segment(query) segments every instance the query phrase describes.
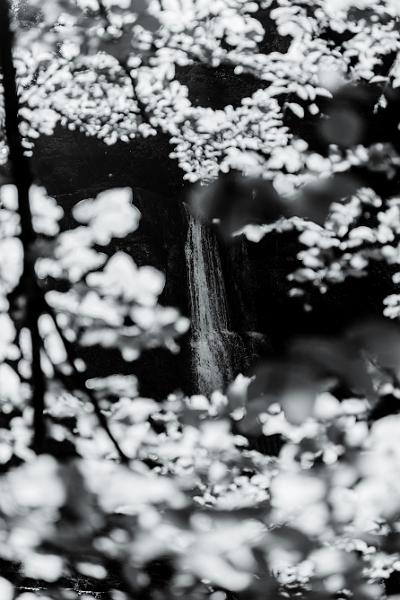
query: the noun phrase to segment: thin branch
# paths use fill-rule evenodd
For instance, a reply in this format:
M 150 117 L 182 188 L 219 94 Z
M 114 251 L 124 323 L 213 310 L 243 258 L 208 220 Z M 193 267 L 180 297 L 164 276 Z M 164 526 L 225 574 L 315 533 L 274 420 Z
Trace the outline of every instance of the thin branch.
M 131 71 L 126 61 L 120 58 L 115 57 L 118 61 L 119 64 L 129 79 L 132 87 L 133 94 L 139 110 L 140 115 L 144 123 L 151 125 L 154 129 L 154 126 L 150 124 L 150 120 L 144 103 L 140 99 L 137 93 L 136 87 L 136 83 L 135 79 L 131 76 Z M 109 25 L 109 20 L 108 11 L 103 2 L 103 0 L 98 0 L 99 12 L 100 15 L 106 24 Z
M 387 73 L 385 77 L 387 80 L 382 90 L 381 94 L 374 107 L 374 113 L 377 113 L 380 109 L 385 107 L 386 94 L 389 90 L 391 85 L 391 79 L 397 68 L 399 66 L 400 56 L 398 52 L 396 52 L 393 60 L 389 66 Z
M 72 369 L 74 378 L 76 383 L 76 387 L 70 384 L 66 378 L 63 383 L 73 392 L 74 388 L 83 391 L 90 401 L 93 406 L 96 415 L 100 424 L 103 428 L 116 449 L 121 461 L 126 464 L 129 463 L 129 458 L 125 455 L 116 439 L 111 431 L 106 417 L 102 411 L 97 398 L 93 391 L 87 385 L 85 377 L 82 372 L 77 369 L 76 362 L 79 358 L 73 344 L 66 338 L 62 329 L 58 324 L 55 312 L 51 306 L 47 302 L 43 294 L 42 298 L 43 308 L 43 312 L 47 313 L 51 318 L 61 339 L 67 356 L 68 362 Z
M 156 127 L 150 123 L 150 118 L 147 112 L 146 106 L 140 99 L 137 93 L 136 82 L 134 78 L 132 77 L 130 68 L 125 61 L 119 60 L 120 65 L 129 79 L 132 87 L 134 98 L 137 104 L 139 111 L 141 117 L 143 122 L 150 125 L 154 130 Z
M 33 248 L 36 238 L 32 223 L 32 216 L 29 198 L 29 190 L 32 183 L 32 177 L 28 160 L 24 154 L 20 132 L 19 101 L 16 80 L 16 72 L 13 61 L 12 52 L 14 37 L 11 26 L 8 1 L 0 0 L 0 64 L 3 76 L 5 119 L 5 127 L 9 150 L 9 156 L 13 178 L 17 188 L 21 233 L 24 254 L 23 271 L 18 289 L 21 293 L 20 299 L 26 303 L 26 322 L 30 333 L 32 345 L 32 371 L 31 380 L 34 414 L 34 448 L 38 453 L 43 452 L 46 434 L 46 428 L 44 415 L 46 383 L 44 374 L 41 365 L 41 349 L 43 344 L 38 327 L 38 320 L 41 313 L 39 297 L 37 293 L 36 278 L 34 266 L 35 262 Z

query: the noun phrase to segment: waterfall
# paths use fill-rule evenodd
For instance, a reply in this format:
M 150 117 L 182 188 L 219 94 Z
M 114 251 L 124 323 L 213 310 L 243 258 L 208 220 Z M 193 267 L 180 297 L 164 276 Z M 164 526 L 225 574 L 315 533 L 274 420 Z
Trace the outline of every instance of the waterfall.
M 232 374 L 228 309 L 226 299 L 226 294 L 217 239 L 213 229 L 199 222 L 188 212 L 188 229 L 185 247 L 185 251 L 188 273 L 188 280 L 191 311 L 192 333 L 191 343 L 192 365 L 198 393 L 207 394 L 216 389 L 222 389 L 226 381 Z

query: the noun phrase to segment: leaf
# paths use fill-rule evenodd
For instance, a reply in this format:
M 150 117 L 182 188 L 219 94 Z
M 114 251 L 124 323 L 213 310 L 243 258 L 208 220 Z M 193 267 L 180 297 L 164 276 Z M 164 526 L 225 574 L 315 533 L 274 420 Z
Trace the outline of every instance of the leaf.
M 330 144 L 336 144 L 340 147 L 348 148 L 357 145 L 363 139 L 365 127 L 363 119 L 360 116 L 353 108 L 335 106 L 330 111 L 327 117 L 322 122 L 320 128 L 322 136 Z
M 85 478 L 80 468 L 80 463 L 72 460 L 62 466 L 60 472 L 66 493 L 65 504 L 62 509 L 60 522 L 58 524 L 56 536 L 51 539 L 53 547 L 69 552 L 82 552 L 91 539 L 94 534 L 103 524 L 103 518 L 97 506 L 95 495 L 88 488 L 86 484 Z
M 298 552 L 303 560 L 310 552 L 314 546 L 314 545 L 309 537 L 299 530 L 289 526 L 283 526 L 274 529 L 268 533 L 269 540 L 272 547 L 281 549 L 287 552 Z
M 160 26 L 160 23 L 157 18 L 150 13 L 149 10 L 150 0 L 135 0 L 133 7 L 134 12 L 138 15 L 136 22 L 136 24 L 141 25 L 145 29 L 151 32 L 157 31 Z
M 296 103 L 287 103 L 286 106 L 288 108 L 295 114 L 298 118 L 303 119 L 305 114 L 304 109 L 302 106 Z
M 380 94 L 380 90 L 378 86 L 375 87 L 362 85 L 349 84 L 338 89 L 332 98 L 328 100 L 325 112 L 325 119 L 321 119 L 319 127 L 321 141 L 325 140 L 327 144 L 336 144 L 341 148 L 349 148 L 365 142 L 374 130 L 376 131 L 379 126 L 374 113 L 374 108 L 378 99 Z
M 302 360 L 294 360 L 289 359 L 280 361 L 273 361 L 263 364 L 256 372 L 255 377 L 248 386 L 248 397 L 247 414 L 238 425 L 243 432 L 254 434 L 260 431 L 262 426 L 262 414 L 267 412 L 271 405 L 278 403 L 282 408 L 288 421 L 294 424 L 299 425 L 312 415 L 316 396 L 324 387 L 325 383 L 321 377 L 319 370 L 312 364 Z
M 6 363 L 2 363 L 0 366 L 0 401 L 3 403 L 9 401 L 15 406 L 21 405 L 22 401 L 22 390 L 20 377 L 18 375 L 12 367 Z
M 349 340 L 338 338 L 309 337 L 295 340 L 291 345 L 291 354 L 295 357 L 300 357 L 308 362 L 309 366 L 313 365 L 321 377 L 328 378 L 333 376 L 339 380 L 339 382 L 344 383 L 355 393 L 365 395 L 370 398 L 376 400 L 376 395 L 365 361 L 361 355 L 357 346 Z
M 113 237 L 119 238 L 123 238 L 128 234 L 134 232 L 138 227 L 141 214 L 136 207 L 132 204 L 132 190 L 127 187 L 124 188 L 115 188 L 104 191 L 97 195 L 96 199 L 88 199 L 82 200 L 73 207 L 73 216 L 78 222 L 87 224 L 92 237 L 93 241 L 100 245 L 108 245 Z
M 250 177 L 246 177 L 232 171 L 207 186 L 197 186 L 189 198 L 189 209 L 193 215 L 202 221 L 209 223 L 218 221 L 220 230 L 225 238 L 229 238 L 232 234 L 249 224 L 273 223 L 285 214 L 286 206 L 280 198 L 271 183 L 262 179 Z
M 328 178 L 324 178 L 306 186 L 301 190 L 296 198 L 292 200 L 286 210 L 293 215 L 310 220 L 318 224 L 323 225 L 330 212 L 332 204 L 336 202 L 342 202 L 347 198 L 355 193 L 363 184 L 361 180 L 352 173 L 341 173 Z
M 227 395 L 230 412 L 232 412 L 238 409 L 241 409 L 245 407 L 247 400 L 247 392 L 251 379 L 240 374 L 239 374 L 232 383 L 228 386 L 227 391 Z
M 0 577 L 0 596 L 2 600 L 13 600 L 14 596 L 14 587 L 9 581 L 2 577 Z
M 347 330 L 347 338 L 359 346 L 360 349 L 377 361 L 379 365 L 385 368 L 393 370 L 398 374 L 400 373 L 400 329 L 398 325 L 392 322 L 386 321 L 383 319 L 378 319 L 365 322 L 354 326 Z

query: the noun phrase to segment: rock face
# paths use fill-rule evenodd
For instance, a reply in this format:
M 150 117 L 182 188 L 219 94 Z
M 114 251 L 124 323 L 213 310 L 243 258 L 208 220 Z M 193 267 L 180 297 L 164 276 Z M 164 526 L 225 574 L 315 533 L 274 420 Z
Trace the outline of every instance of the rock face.
M 122 143 L 109 147 L 94 138 L 87 137 L 80 133 L 59 128 L 52 137 L 43 137 L 38 140 L 32 162 L 36 177 L 59 202 L 63 206 L 67 216 L 63 225 L 69 227 L 68 211 L 77 201 L 94 196 L 102 190 L 112 187 L 130 186 L 133 190 L 134 202 L 142 215 L 139 229 L 122 241 L 115 241 L 114 250 L 122 249 L 130 254 L 139 265 L 152 265 L 166 274 L 166 285 L 161 298 L 162 303 L 178 307 L 184 314 L 188 314 L 186 272 L 184 249 L 185 231 L 185 217 L 181 203 L 177 201 L 182 189 L 181 177 L 172 161 L 168 159 L 169 145 L 165 139 L 140 140 L 131 145 Z M 134 372 L 140 378 L 142 394 L 160 398 L 182 385 L 189 385 L 188 368 L 185 364 L 184 353 L 179 358 L 162 349 L 144 353 L 140 359 L 127 367 L 116 353 L 96 350 L 84 351 L 95 376 L 119 370 L 123 367 Z
M 162 303 L 177 307 L 192 320 L 192 332 L 181 340 L 182 351 L 177 357 L 164 350 L 146 352 L 130 366 L 140 379 L 142 393 L 160 398 L 180 387 L 189 392 L 209 392 L 216 388 L 222 389 L 227 381 L 237 373 L 248 368 L 264 343 L 264 338 L 258 331 L 252 296 L 251 273 L 246 244 L 241 239 L 228 247 L 222 245 L 211 229 L 194 221 L 185 208 L 184 202 L 187 190 L 183 185 L 181 175 L 168 157 L 169 147 L 162 137 L 130 144 L 119 144 L 109 147 L 92 138 L 60 128 L 53 136 L 39 138 L 32 161 L 36 177 L 63 206 L 67 215 L 71 207 L 81 199 L 94 196 L 102 190 L 110 187 L 129 186 L 133 189 L 134 202 L 142 215 L 139 229 L 121 242 L 115 241 L 114 250 L 122 249 L 130 254 L 139 265 L 150 264 L 166 274 L 166 285 L 161 298 Z M 120 361 L 117 353 L 84 350 L 95 376 L 115 369 Z M 63 226 L 69 227 L 68 215 Z
M 182 180 L 183 173 L 169 156 L 171 149 L 168 138 L 163 135 L 107 146 L 94 138 L 85 137 L 82 133 L 58 127 L 52 137 L 42 137 L 37 141 L 33 161 L 33 168 L 38 179 L 66 210 L 80 199 L 90 197 L 109 187 L 130 186 L 133 190 L 134 202 L 142 214 L 139 230 L 123 241 L 123 248 L 116 243 L 115 248 L 121 248 L 130 254 L 139 265 L 150 264 L 166 274 L 166 286 L 161 299 L 163 303 L 175 306 L 192 319 L 192 330 L 181 342 L 182 350 L 178 358 L 163 350 L 146 352 L 132 366 L 133 371 L 140 377 L 142 394 L 160 397 L 181 386 L 188 392 L 207 392 L 221 387 L 238 372 L 247 370 L 266 345 L 256 310 L 255 293 L 261 282 L 255 281 L 246 243 L 239 239 L 228 246 L 221 244 L 212 230 L 195 222 L 187 213 L 183 204 L 191 187 Z M 219 109 L 227 105 L 238 106 L 242 99 L 254 93 L 263 84 L 251 75 L 235 75 L 233 68 L 228 66 L 214 68 L 201 64 L 193 64 L 187 67 L 176 67 L 176 78 L 188 87 L 189 97 L 194 105 Z M 256 15 L 262 23 L 266 33 L 260 48 L 261 52 L 286 51 L 289 41 L 279 37 L 268 11 L 261 10 Z M 113 370 L 120 361 L 117 354 L 96 351 L 88 360 L 98 374 Z
M 178 308 L 192 319 L 192 331 L 182 341 L 182 352 L 177 358 L 162 350 L 145 353 L 132 367 L 140 378 L 142 393 L 160 397 L 180 386 L 190 392 L 207 392 L 221 387 L 238 372 L 247 370 L 266 345 L 256 310 L 255 292 L 259 284 L 255 282 L 247 245 L 242 239 L 228 246 L 221 244 L 213 231 L 195 221 L 185 212 L 184 203 L 189 187 L 183 183 L 182 172 L 169 156 L 171 149 L 168 139 L 163 135 L 108 146 L 77 131 L 58 128 L 53 136 L 40 138 L 37 142 L 33 159 L 33 165 L 36 176 L 67 210 L 82 198 L 91 197 L 109 187 L 129 186 L 133 189 L 134 201 L 142 214 L 140 229 L 123 242 L 123 249 L 131 255 L 137 263 L 153 265 L 166 275 L 166 286 L 161 300 Z M 250 75 L 236 76 L 232 67 L 222 65 L 215 69 L 202 64 L 193 64 L 187 67 L 176 67 L 176 78 L 188 87 L 189 97 L 194 105 L 218 109 L 228 105 L 239 106 L 242 99 L 252 94 L 264 84 Z M 264 25 L 265 36 L 260 46 L 260 52 L 287 51 L 288 40 L 277 36 L 275 23 L 270 19 L 268 10 L 261 10 L 255 15 Z M 97 352 L 90 362 L 98 373 L 112 370 L 118 360 L 118 355 Z

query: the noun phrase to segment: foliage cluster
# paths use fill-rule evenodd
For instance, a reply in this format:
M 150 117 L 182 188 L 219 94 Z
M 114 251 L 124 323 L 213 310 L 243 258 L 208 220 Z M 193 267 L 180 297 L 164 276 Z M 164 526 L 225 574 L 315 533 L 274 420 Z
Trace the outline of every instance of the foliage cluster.
M 72 577 L 113 600 L 141 599 L 246 600 L 300 598 L 315 600 L 377 600 L 395 594 L 400 562 L 399 329 L 384 319 L 354 325 L 332 339 L 298 339 L 287 346 L 285 354 L 259 366 L 253 377 L 238 376 L 226 390 L 216 390 L 210 397 L 175 394 L 161 403 L 140 396 L 140 383 L 130 374 L 88 379 L 78 349 L 86 345 L 118 348 L 122 361 L 134 361 L 142 350 L 165 344 L 172 352 L 189 323 L 176 310 L 157 303 L 165 279 L 151 267 L 138 267 L 125 251 L 111 249 L 141 225 L 130 189 L 112 189 L 73 207 L 74 228 L 59 231 L 64 209 L 38 185 L 29 185 L 30 212 L 21 201 L 21 181 L 0 187 L 0 252 L 5 258 L 0 267 L 0 518 L 1 600 L 75 599 L 79 592 L 67 588 Z M 226 238 L 236 233 L 258 242 L 272 230 L 298 229 L 302 245 L 299 269 L 292 274 L 294 296 L 302 295 L 308 307 L 314 294 L 348 277 L 368 276 L 371 262 L 384 260 L 398 285 L 400 217 L 399 188 L 399 9 L 396 1 L 262 0 L 258 2 L 190 0 L 136 1 L 93 0 L 21 1 L 13 3 L 16 31 L 15 60 L 20 101 L 21 139 L 28 156 L 38 135 L 51 135 L 57 125 L 77 128 L 110 144 L 165 132 L 171 139 L 172 151 L 188 181 L 205 183 L 192 196 L 191 209 L 200 218 L 213 222 Z M 220 108 L 196 105 L 179 76 L 196 65 L 231 68 L 235 76 L 249 75 L 257 86 L 251 96 Z M 394 287 L 383 308 L 387 318 L 399 317 L 400 296 Z M 265 27 L 272 22 L 281 41 L 278 50 L 268 48 Z M 262 451 L 271 439 L 278 440 L 275 454 Z M 34 230 L 27 245 L 26 217 Z M 4 135 L 1 157 L 9 154 Z M 20 591 L 24 588 L 46 588 L 43 592 Z

